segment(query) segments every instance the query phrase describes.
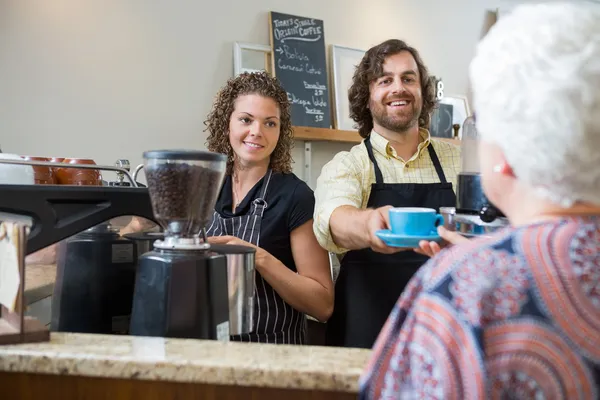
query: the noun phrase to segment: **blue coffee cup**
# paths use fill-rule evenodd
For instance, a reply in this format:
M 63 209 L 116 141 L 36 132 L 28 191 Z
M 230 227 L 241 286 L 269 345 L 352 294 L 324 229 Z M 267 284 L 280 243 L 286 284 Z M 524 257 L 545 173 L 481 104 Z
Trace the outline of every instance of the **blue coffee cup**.
M 436 213 L 436 210 L 431 208 L 405 207 L 398 207 L 389 209 L 390 227 L 392 233 L 397 235 L 414 236 L 424 236 L 437 235 L 437 227 L 444 224 L 444 219 L 442 215 Z

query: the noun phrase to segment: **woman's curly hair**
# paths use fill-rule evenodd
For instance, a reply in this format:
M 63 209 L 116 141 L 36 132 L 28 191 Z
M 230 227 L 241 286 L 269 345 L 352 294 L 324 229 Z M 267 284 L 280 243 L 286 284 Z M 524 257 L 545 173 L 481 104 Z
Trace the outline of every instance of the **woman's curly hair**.
M 419 126 L 428 129 L 431 113 L 437 104 L 436 100 L 434 82 L 430 77 L 428 71 L 417 50 L 398 39 L 391 39 L 369 49 L 354 72 L 352 85 L 349 90 L 348 96 L 350 107 L 350 117 L 355 121 L 361 137 L 365 138 L 369 136 L 373 128 L 373 118 L 369 108 L 370 94 L 369 86 L 372 81 L 382 76 L 384 63 L 386 58 L 404 51 L 410 52 L 416 61 L 419 71 L 423 102 L 421 113 L 419 117 Z
M 265 72 L 246 72 L 228 80 L 226 84 L 217 94 L 211 110 L 204 122 L 209 133 L 207 140 L 207 147 L 209 151 L 221 153 L 227 155 L 227 174 L 232 175 L 235 155 L 229 139 L 229 127 L 230 119 L 234 109 L 234 102 L 238 97 L 243 95 L 254 94 L 273 99 L 280 109 L 280 135 L 276 146 L 270 158 L 270 168 L 275 172 L 288 173 L 292 171 L 292 165 L 293 131 L 291 123 L 290 104 L 286 92 L 281 85 L 278 79 Z

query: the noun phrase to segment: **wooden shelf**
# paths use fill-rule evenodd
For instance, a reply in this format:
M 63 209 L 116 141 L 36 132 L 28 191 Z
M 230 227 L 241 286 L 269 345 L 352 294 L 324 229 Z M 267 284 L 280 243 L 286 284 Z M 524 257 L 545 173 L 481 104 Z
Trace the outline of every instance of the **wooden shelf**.
M 360 143 L 362 139 L 357 131 L 338 130 L 334 129 L 310 127 L 298 126 L 294 126 L 294 138 L 298 140 L 307 141 L 324 141 L 348 143 Z M 458 145 L 460 144 L 460 139 L 437 138 L 435 139 Z
M 360 143 L 362 139 L 357 131 L 351 131 L 322 128 L 298 126 L 294 126 L 294 138 L 299 140 L 312 141 L 326 141 L 350 143 Z

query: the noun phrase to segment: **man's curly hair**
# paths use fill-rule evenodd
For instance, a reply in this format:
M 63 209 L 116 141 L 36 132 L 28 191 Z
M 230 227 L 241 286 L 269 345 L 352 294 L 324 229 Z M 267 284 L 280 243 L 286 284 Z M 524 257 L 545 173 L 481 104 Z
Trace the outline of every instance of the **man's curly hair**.
M 288 173 L 292 171 L 292 165 L 293 132 L 291 123 L 290 104 L 286 92 L 281 85 L 278 79 L 265 72 L 256 72 L 250 73 L 246 72 L 228 80 L 226 84 L 217 94 L 211 110 L 204 123 L 209 133 L 207 140 L 207 147 L 209 151 L 221 153 L 227 155 L 227 168 L 226 173 L 230 176 L 233 172 L 233 166 L 235 155 L 229 139 L 229 127 L 230 119 L 234 109 L 234 102 L 238 97 L 243 95 L 254 94 L 273 99 L 280 109 L 280 135 L 276 146 L 270 158 L 270 168 L 275 172 Z
M 417 63 L 422 91 L 422 109 L 419 118 L 419 126 L 428 129 L 430 120 L 430 116 L 437 103 L 435 93 L 434 83 L 430 77 L 427 69 L 416 49 L 408 45 L 403 40 L 391 39 L 369 49 L 356 68 L 353 77 L 353 82 L 349 90 L 348 96 L 350 107 L 350 117 L 356 122 L 355 126 L 359 131 L 360 136 L 365 138 L 369 136 L 373 128 L 373 119 L 369 107 L 370 93 L 369 84 L 383 75 L 383 64 L 386 58 L 404 51 L 410 52 Z

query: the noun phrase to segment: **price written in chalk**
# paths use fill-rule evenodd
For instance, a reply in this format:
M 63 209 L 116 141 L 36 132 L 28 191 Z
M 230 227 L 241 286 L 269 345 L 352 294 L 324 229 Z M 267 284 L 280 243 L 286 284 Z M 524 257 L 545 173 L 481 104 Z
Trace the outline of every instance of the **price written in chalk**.
M 309 115 L 315 115 L 315 121 L 319 122 L 324 120 L 324 113 L 322 108 L 326 108 L 328 104 L 324 97 L 320 96 L 319 97 L 313 96 L 309 99 L 304 99 L 291 92 L 287 92 L 288 99 L 292 105 L 300 105 L 304 108 L 304 112 Z
M 327 88 L 326 86 L 318 82 L 314 83 L 308 83 L 305 81 L 303 81 L 304 88 L 308 90 L 314 90 L 314 96 L 322 96 L 324 95 Z
M 302 98 L 293 93 L 288 92 L 288 98 L 291 104 L 298 104 L 304 106 L 304 112 L 309 115 L 314 115 L 315 122 L 320 122 L 324 120 L 324 113 L 323 109 L 329 105 L 324 96 L 327 87 L 319 82 L 309 83 L 303 80 L 303 85 L 306 90 L 314 92 L 309 99 Z

